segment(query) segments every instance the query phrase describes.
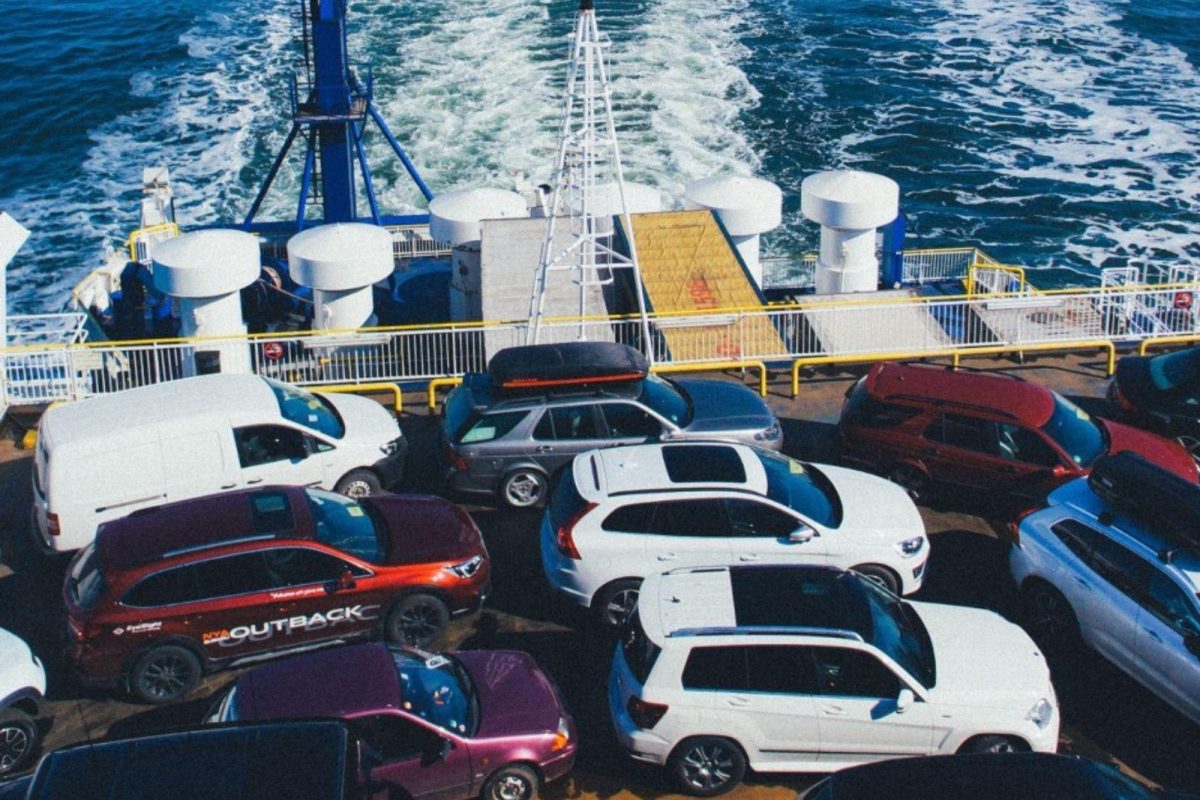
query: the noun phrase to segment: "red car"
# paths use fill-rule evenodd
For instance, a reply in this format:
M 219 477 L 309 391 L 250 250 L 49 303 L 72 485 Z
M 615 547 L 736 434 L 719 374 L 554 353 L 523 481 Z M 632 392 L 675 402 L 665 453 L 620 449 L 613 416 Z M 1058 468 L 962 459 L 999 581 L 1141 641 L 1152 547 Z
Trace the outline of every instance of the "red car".
M 989 495 L 994 493 L 1043 497 L 1056 486 L 1089 473 L 1093 463 L 1104 454 L 1130 450 L 1196 484 L 1198 476 L 1196 463 L 1179 443 L 1108 420 L 1095 418 L 1052 390 L 1010 375 L 951 370 L 939 367 L 885 363 L 876 365 L 847 392 L 837 432 L 843 457 L 849 462 L 880 472 L 918 496 L 933 482 L 961 485 Z
M 184 697 L 203 673 L 270 656 L 378 634 L 398 644 L 425 645 L 437 637 L 451 617 L 478 610 L 489 588 L 490 564 L 479 530 L 467 513 L 443 499 L 421 496 L 378 496 L 356 501 L 331 492 L 293 487 L 270 487 L 190 500 L 147 509 L 101 526 L 95 543 L 80 551 L 71 563 L 64 586 L 68 629 L 68 661 L 85 684 L 124 686 L 138 698 L 156 704 Z

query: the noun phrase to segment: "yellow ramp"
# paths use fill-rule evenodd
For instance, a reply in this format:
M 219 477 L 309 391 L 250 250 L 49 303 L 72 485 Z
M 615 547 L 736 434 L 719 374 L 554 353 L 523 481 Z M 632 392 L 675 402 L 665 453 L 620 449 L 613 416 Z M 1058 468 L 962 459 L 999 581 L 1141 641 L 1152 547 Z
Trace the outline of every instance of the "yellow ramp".
M 741 266 L 732 247 L 710 210 L 634 214 L 631 219 L 643 283 L 652 308 L 658 313 L 701 311 L 717 313 L 724 309 L 744 309 L 762 306 L 761 300 Z M 787 351 L 772 323 L 764 318 L 732 318 L 729 324 L 697 327 L 687 326 L 685 316 L 660 325 L 673 360 L 682 361 L 717 358 L 727 360 L 785 356 Z

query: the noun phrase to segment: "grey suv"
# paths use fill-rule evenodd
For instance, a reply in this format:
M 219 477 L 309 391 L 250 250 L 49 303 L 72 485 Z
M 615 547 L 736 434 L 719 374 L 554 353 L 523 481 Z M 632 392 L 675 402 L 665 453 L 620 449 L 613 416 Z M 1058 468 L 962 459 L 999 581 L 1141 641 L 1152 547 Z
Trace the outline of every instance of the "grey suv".
M 489 373 L 472 373 L 448 396 L 443 411 L 442 446 L 450 488 L 468 494 L 499 494 L 501 501 L 512 507 L 535 507 L 545 502 L 551 478 L 578 454 L 594 448 L 675 439 L 715 439 L 746 443 L 777 450 L 782 448 L 782 432 L 776 416 L 759 396 L 741 384 L 719 380 L 668 380 L 648 373 L 643 366 L 630 372 L 627 360 L 620 375 L 604 376 L 594 367 L 621 344 L 574 343 L 567 345 L 539 345 L 509 350 L 534 351 L 534 357 L 524 359 L 534 373 L 541 369 L 546 377 L 499 378 L 495 366 L 505 352 L 496 355 Z M 571 364 L 581 365 L 573 378 Z

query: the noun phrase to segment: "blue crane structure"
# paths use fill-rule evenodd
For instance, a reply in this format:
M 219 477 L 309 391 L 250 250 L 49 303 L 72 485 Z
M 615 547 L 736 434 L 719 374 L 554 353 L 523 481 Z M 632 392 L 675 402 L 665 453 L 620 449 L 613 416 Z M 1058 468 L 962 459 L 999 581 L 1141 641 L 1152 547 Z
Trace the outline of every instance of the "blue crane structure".
M 258 231 L 304 229 L 309 203 L 322 205 L 324 223 L 358 221 L 358 176 L 371 214 L 362 220 L 379 225 L 424 222 L 427 216 L 386 216 L 381 213 L 362 139 L 370 121 L 374 121 L 427 202 L 434 196 L 417 169 L 387 125 L 373 99 L 373 80 L 370 65 L 354 65 L 349 59 L 346 21 L 348 0 L 299 0 L 301 7 L 299 18 L 303 29 L 304 75 L 293 74 L 291 85 L 292 126 L 241 227 Z M 296 138 L 303 138 L 306 144 L 302 183 L 294 222 L 253 223 Z

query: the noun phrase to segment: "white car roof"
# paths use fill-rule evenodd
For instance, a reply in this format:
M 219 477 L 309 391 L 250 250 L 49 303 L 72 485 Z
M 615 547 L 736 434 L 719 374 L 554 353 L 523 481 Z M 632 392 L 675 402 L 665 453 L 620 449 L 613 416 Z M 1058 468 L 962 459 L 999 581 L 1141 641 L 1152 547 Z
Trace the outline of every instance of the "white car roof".
M 228 417 L 234 425 L 247 421 L 259 421 L 279 416 L 279 407 L 270 388 L 261 377 L 250 375 L 215 374 L 170 381 L 92 398 L 51 408 L 43 417 L 41 431 L 52 442 L 93 440 L 127 435 L 131 429 L 177 420 L 216 416 Z
M 649 576 L 644 580 L 639 594 L 638 607 L 642 626 L 648 637 L 661 646 L 665 639 L 685 628 L 725 628 L 737 625 L 729 570 L 726 566 L 708 569 L 691 569 Z
M 767 490 L 767 478 L 765 469 L 753 450 L 745 445 L 711 442 L 682 442 L 674 443 L 642 445 L 594 450 L 577 456 L 574 471 L 577 489 L 584 498 L 594 502 L 619 493 L 672 490 L 682 487 L 693 488 L 737 489 L 765 495 Z M 736 456 L 744 473 L 744 481 L 690 479 L 684 482 L 672 481 L 664 453 L 682 450 L 701 459 L 710 457 L 702 454 L 706 450 L 720 449 Z

